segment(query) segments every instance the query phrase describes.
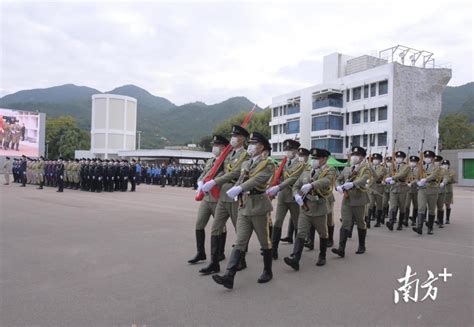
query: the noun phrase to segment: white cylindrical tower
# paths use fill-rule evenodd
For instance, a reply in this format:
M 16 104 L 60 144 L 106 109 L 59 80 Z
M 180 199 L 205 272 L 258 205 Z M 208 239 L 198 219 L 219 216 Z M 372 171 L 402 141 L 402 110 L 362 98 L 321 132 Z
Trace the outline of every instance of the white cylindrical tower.
M 116 157 L 119 150 L 136 150 L 136 144 L 137 99 L 131 97 L 111 94 L 97 94 L 92 96 L 91 144 L 91 151 L 96 157 L 105 158 Z

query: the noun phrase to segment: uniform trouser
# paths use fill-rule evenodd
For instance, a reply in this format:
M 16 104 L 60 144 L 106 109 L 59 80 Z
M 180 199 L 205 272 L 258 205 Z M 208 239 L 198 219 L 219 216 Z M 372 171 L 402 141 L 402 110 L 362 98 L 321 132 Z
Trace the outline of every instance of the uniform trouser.
M 377 210 L 383 210 L 383 202 L 384 198 L 383 194 L 381 194 L 375 191 L 370 191 L 369 194 L 369 198 L 370 202 L 369 205 L 369 209 L 373 208 L 375 205 L 376 209 Z
M 409 192 L 407 195 L 405 209 L 406 207 L 406 212 L 410 212 L 410 207 L 412 206 L 414 210 L 417 210 L 418 208 L 418 192 Z
M 402 218 L 405 213 L 407 194 L 407 192 L 402 192 L 398 193 L 392 192 L 390 193 L 389 210 L 392 216 L 390 218 L 392 222 L 396 221 L 396 216 L 397 210 L 400 210 L 400 214 Z
M 202 200 L 199 205 L 197 218 L 196 225 L 196 230 L 204 230 L 211 216 L 215 216 L 215 212 L 217 203 L 215 202 L 210 202 L 206 200 Z
M 8 184 L 10 181 L 10 174 L 8 172 L 4 172 L 4 176 L 5 182 L 6 183 Z
M 298 222 L 298 227 L 297 238 L 306 239 L 310 231 L 311 227 L 314 227 L 321 239 L 322 238 L 328 238 L 327 214 L 320 216 L 311 216 L 307 215 L 304 211 L 301 211 Z
M 135 178 L 137 177 L 132 177 L 130 180 L 131 187 L 131 191 L 135 191 L 136 187 L 136 182 Z
M 389 207 L 389 202 L 391 194 L 390 192 L 384 192 L 383 195 L 382 203 L 382 207 L 385 208 Z
M 427 193 L 426 189 L 420 189 L 418 192 L 418 212 L 424 214 L 426 209 L 428 209 L 428 214 L 431 215 L 435 215 L 436 209 L 437 209 L 437 205 L 438 193 L 428 194 Z
M 38 182 L 40 183 L 44 183 L 44 175 L 42 173 L 38 173 L 37 178 Z
M 445 195 L 445 204 L 447 205 L 451 205 L 453 202 L 453 193 L 451 192 L 447 192 Z
M 444 192 L 438 194 L 437 205 L 437 210 L 440 211 L 444 211 L 444 207 L 446 200 L 445 202 L 446 197 L 446 193 Z
M 63 191 L 64 186 L 64 182 L 63 178 L 64 178 L 63 176 L 59 176 L 58 181 L 58 189 L 59 191 Z
M 255 231 L 256 234 L 260 243 L 261 248 L 264 250 L 271 249 L 272 245 L 271 240 L 269 235 L 270 217 L 270 213 L 265 214 L 261 215 L 249 216 L 243 215 L 239 213 L 237 220 L 237 237 L 235 245 L 234 250 L 246 251 L 249 241 L 253 231 Z
M 218 201 L 216 207 L 214 219 L 211 230 L 211 235 L 220 235 L 223 231 L 226 224 L 228 218 L 230 217 L 235 229 L 237 226 L 238 206 L 238 202 L 228 202 Z
M 298 225 L 298 220 L 300 209 L 299 210 L 299 205 L 295 202 L 291 202 L 287 203 L 282 201 L 278 201 L 276 209 L 275 221 L 273 225 L 273 226 L 281 229 L 285 218 L 288 211 L 290 212 L 290 218 L 294 225 L 296 229 Z
M 341 208 L 342 223 L 342 227 L 348 231 L 352 231 L 352 223 L 354 220 L 357 225 L 358 229 L 366 230 L 365 213 L 365 209 L 366 205 L 356 206 L 351 206 L 343 201 Z

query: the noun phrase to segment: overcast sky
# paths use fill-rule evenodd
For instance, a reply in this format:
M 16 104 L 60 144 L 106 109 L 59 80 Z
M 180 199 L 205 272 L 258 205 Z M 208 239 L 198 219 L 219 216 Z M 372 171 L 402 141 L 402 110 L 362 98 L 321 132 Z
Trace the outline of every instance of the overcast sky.
M 270 104 L 271 97 L 321 82 L 323 56 L 335 51 L 351 55 L 376 54 L 380 50 L 399 44 L 434 52 L 437 63 L 450 65 L 454 72 L 449 85 L 461 85 L 473 80 L 473 30 L 471 1 L 361 1 L 326 1 L 313 1 L 308 3 L 190 2 L 161 3 L 153 2 L 127 2 L 123 3 L 99 2 L 1 2 L 1 96 L 25 89 L 41 88 L 70 83 L 92 87 L 104 92 L 125 84 L 134 84 L 144 88 L 156 95 L 165 97 L 177 104 L 200 101 L 210 104 L 222 101 L 233 96 L 245 96 L 263 106 Z

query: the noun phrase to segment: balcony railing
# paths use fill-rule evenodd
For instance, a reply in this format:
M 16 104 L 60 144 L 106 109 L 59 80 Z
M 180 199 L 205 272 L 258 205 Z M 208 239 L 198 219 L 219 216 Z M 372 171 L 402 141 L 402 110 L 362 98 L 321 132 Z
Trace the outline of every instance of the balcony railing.
M 317 109 L 325 107 L 336 107 L 341 108 L 343 107 L 343 103 L 342 99 L 335 99 L 327 98 L 327 99 L 315 101 L 314 100 L 312 109 Z

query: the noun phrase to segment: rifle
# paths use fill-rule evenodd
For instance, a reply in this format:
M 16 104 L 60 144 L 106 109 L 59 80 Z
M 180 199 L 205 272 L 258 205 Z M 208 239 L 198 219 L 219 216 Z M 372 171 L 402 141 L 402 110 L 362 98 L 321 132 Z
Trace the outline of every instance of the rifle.
M 411 148 L 412 147 L 408 146 L 408 150 L 406 159 L 406 163 L 409 164 L 410 152 Z
M 274 177 L 270 185 L 271 187 L 275 186 L 279 184 L 280 178 L 283 172 L 283 170 L 288 158 L 285 156 L 282 160 L 278 169 L 274 176 Z M 275 199 L 273 195 L 269 195 L 270 200 L 271 200 Z
M 397 140 L 395 137 L 392 152 L 391 164 L 390 171 L 390 177 L 394 176 L 395 174 L 395 149 Z
M 349 148 L 348 150 L 347 157 L 347 161 L 350 166 L 351 164 L 351 153 Z M 347 190 L 343 190 L 343 194 L 344 198 L 348 198 L 349 194 Z M 352 143 L 351 141 L 350 146 L 352 149 Z M 351 176 L 352 178 L 352 175 Z
M 213 179 L 217 173 L 221 165 L 233 147 L 229 143 L 222 152 L 219 156 L 209 174 L 204 178 L 203 183 L 205 183 Z M 254 112 L 256 108 L 256 103 L 252 109 L 245 118 L 240 127 L 245 127 L 248 123 Z M 217 200 L 219 196 L 219 188 L 215 185 L 210 191 L 211 195 Z M 203 191 L 200 191 L 198 195 L 195 198 L 196 201 L 201 201 L 205 194 Z
M 424 135 L 423 138 L 421 141 L 421 143 L 419 153 L 418 171 L 420 179 L 425 178 L 424 162 L 424 155 L 423 151 L 424 139 Z
M 249 176 L 249 169 L 244 169 L 246 170 L 242 170 L 238 180 L 236 184 L 240 185 L 241 184 L 248 180 Z M 243 197 L 243 192 L 238 195 L 238 201 L 240 209 L 244 204 Z

